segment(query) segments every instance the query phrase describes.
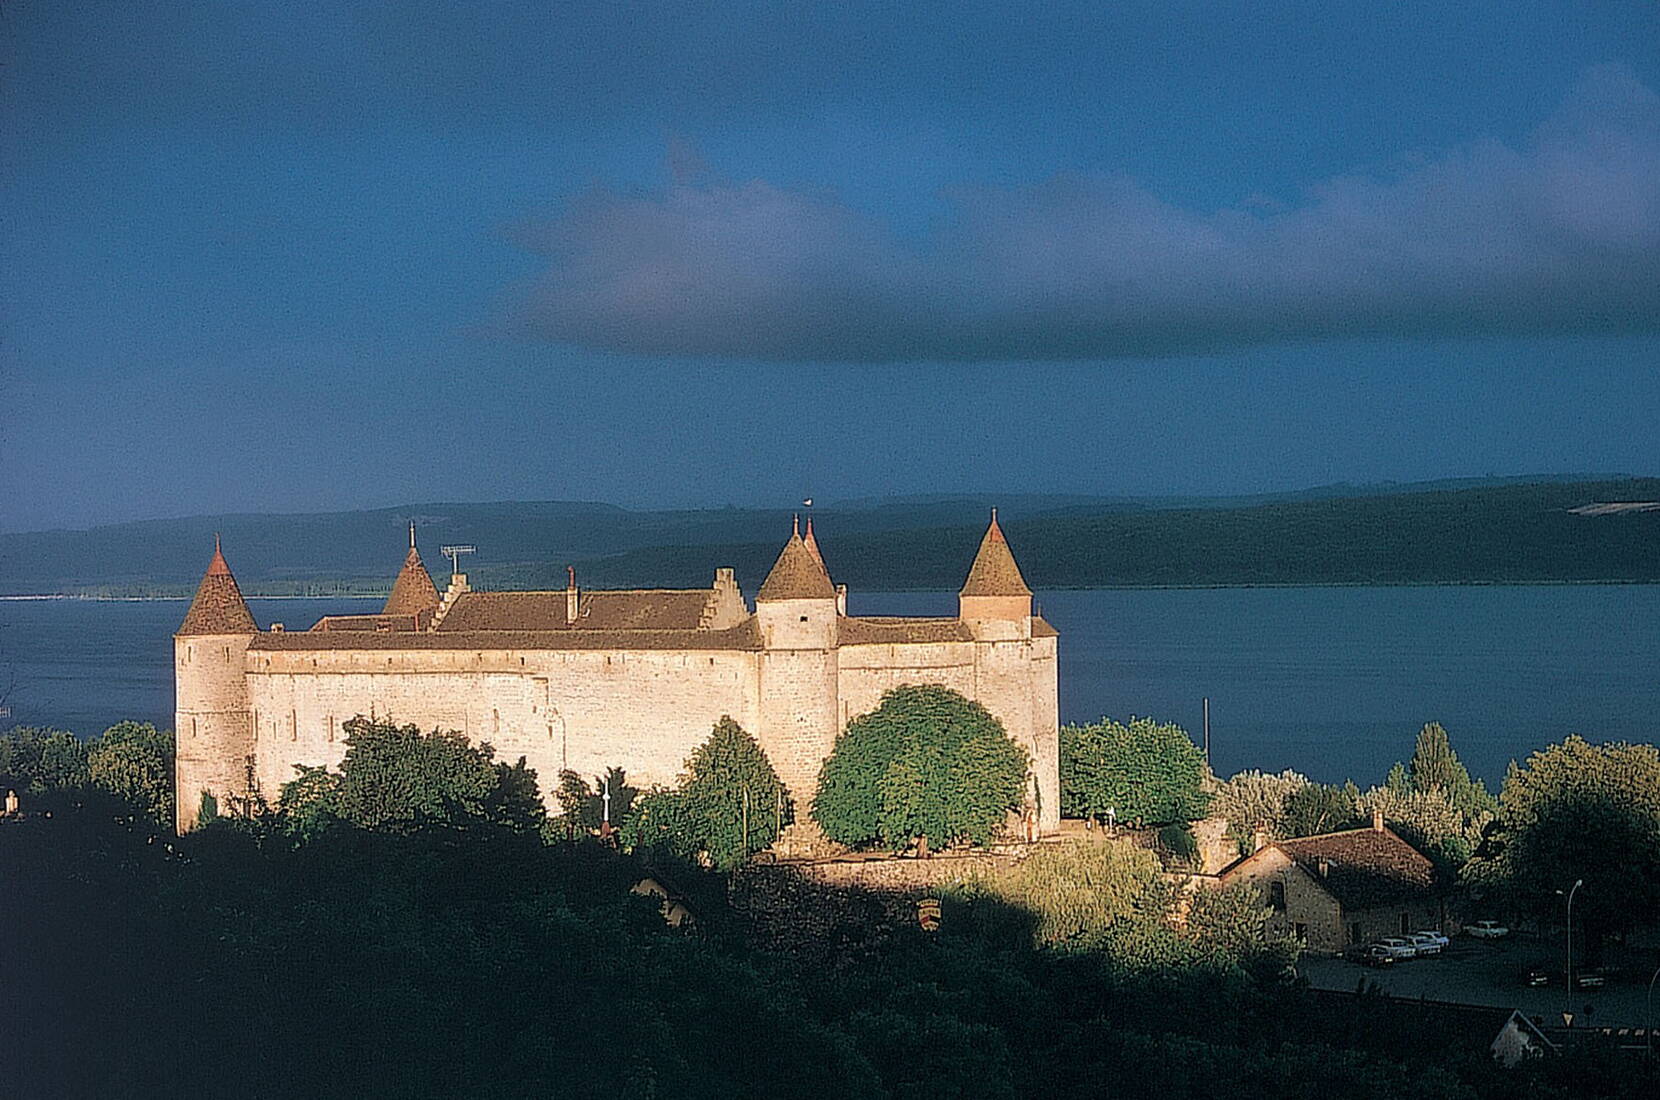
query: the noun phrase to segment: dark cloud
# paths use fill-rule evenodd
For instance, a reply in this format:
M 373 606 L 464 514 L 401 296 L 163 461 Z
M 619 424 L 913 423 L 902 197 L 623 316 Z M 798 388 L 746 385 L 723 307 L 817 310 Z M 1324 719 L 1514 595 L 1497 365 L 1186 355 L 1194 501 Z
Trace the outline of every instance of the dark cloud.
M 939 231 L 917 244 L 830 196 L 753 182 L 685 184 L 645 196 L 592 192 L 521 238 L 550 264 L 521 304 L 520 319 L 551 340 L 619 352 L 792 361 L 1079 359 L 1171 354 L 1285 341 L 1348 337 L 1656 331 L 1660 326 L 1660 99 L 1622 67 L 1589 70 L 1572 96 L 1518 148 L 1489 140 L 1410 162 L 1389 173 L 1327 179 L 1283 209 L 1255 194 L 1215 212 L 1180 209 L 1127 179 L 1065 176 L 1020 189 L 965 188 L 948 196 L 953 212 Z

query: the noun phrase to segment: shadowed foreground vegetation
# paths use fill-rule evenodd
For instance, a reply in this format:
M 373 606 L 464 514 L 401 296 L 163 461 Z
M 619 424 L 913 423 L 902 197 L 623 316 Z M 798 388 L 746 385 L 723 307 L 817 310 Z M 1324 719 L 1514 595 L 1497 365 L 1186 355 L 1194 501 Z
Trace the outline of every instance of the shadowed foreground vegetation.
M 1656 1086 L 1638 1063 L 1591 1049 L 1509 1073 L 1487 1061 L 1487 1036 L 1376 1011 L 1367 999 L 1318 1002 L 1283 974 L 1284 955 L 1248 931 L 1251 915 L 1236 896 L 1197 911 L 1186 933 L 1164 920 L 1168 896 L 1146 853 L 1060 848 L 1001 888 L 948 892 L 940 931 L 925 934 L 893 898 L 807 884 L 782 867 L 724 874 L 644 864 L 590 840 L 548 842 L 561 832 L 514 807 L 528 773 L 498 764 L 493 790 L 472 762 L 457 760 L 457 782 L 480 786 L 465 798 L 419 791 L 419 813 L 389 813 L 394 799 L 350 765 L 325 820 L 314 797 L 250 820 L 226 818 L 176 841 L 138 806 L 98 784 L 33 792 L 24 818 L 0 822 L 0 965 L 11 1002 L 0 1085 L 16 1096 L 258 1096 L 949 1097 L 1107 1096 L 1151 1100 L 1225 1096 L 1400 1098 L 1640 1097 Z M 695 930 L 669 928 L 654 901 L 629 892 L 648 872 L 672 883 L 698 917 Z M 751 905 L 758 871 L 783 904 Z M 376 750 L 375 773 L 397 777 L 401 767 Z

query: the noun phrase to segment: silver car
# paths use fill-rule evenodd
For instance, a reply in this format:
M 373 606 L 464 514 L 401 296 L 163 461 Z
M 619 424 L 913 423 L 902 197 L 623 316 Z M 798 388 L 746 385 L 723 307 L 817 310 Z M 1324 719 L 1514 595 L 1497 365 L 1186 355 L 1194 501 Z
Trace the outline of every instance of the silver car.
M 1395 959 L 1400 960 L 1415 958 L 1418 953 L 1418 946 L 1404 937 L 1388 937 L 1378 940 L 1376 944 L 1387 950 Z
M 1417 957 L 1425 957 L 1439 955 L 1445 945 L 1439 936 L 1427 933 L 1413 933 L 1399 938 L 1414 945 Z

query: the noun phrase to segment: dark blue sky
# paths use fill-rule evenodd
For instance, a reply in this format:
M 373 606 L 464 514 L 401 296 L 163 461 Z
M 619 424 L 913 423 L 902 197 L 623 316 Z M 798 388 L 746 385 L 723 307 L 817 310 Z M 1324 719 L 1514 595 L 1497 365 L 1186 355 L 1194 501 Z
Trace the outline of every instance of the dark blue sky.
M 943 490 L 1225 494 L 1349 481 L 1574 471 L 1660 472 L 1660 8 L 1656 3 L 1128 4 L 685 4 L 169 3 L 18 0 L 0 12 L 0 189 L 0 530 L 228 510 L 310 510 L 440 499 L 589 498 L 634 505 L 756 503 Z

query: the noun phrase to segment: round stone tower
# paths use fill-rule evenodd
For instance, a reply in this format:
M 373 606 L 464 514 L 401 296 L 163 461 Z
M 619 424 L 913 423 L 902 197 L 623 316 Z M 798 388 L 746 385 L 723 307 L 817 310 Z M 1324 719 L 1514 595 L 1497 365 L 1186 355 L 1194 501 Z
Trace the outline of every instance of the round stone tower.
M 176 730 L 176 827 L 181 834 L 196 826 L 205 796 L 210 794 L 220 813 L 228 813 L 249 795 L 249 778 L 255 750 L 245 672 L 245 651 L 259 630 L 223 556 L 216 535 L 214 553 L 189 610 L 175 637 Z
M 756 617 L 761 635 L 759 694 L 761 727 L 756 737 L 794 799 L 798 820 L 803 818 L 814 794 L 820 766 L 833 747 L 837 729 L 838 678 L 837 673 L 838 609 L 837 593 L 820 559 L 795 531 L 786 544 L 756 597 Z

